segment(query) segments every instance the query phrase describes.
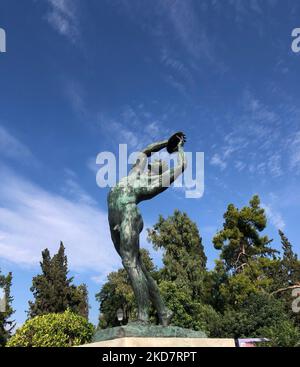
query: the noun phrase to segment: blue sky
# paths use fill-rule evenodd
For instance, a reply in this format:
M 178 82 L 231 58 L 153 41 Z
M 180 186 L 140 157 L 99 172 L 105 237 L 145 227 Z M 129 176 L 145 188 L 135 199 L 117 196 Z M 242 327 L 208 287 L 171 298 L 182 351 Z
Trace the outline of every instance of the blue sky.
M 300 104 L 299 95 L 300 55 L 291 51 L 292 30 L 300 26 L 300 5 L 298 1 L 260 0 L 195 1 L 155 0 L 87 0 L 2 0 L 0 6 L 0 27 L 6 30 L 8 52 L 0 54 L 0 265 L 2 272 L 13 271 L 13 290 L 16 323 L 21 324 L 26 317 L 32 277 L 38 273 L 41 251 L 47 247 L 54 253 L 62 240 L 66 246 L 70 270 L 77 284 L 84 282 L 88 285 L 91 305 L 90 320 L 96 324 L 99 309 L 94 297 L 109 272 L 121 266 L 110 239 L 106 216 L 106 190 L 96 186 L 96 155 L 103 150 L 116 151 L 119 143 L 127 143 L 131 152 L 156 140 L 166 139 L 174 131 L 184 130 L 188 139 L 186 149 L 193 152 L 200 151 L 205 153 L 205 192 L 201 199 L 186 199 L 183 190 L 170 189 L 157 198 L 140 205 L 146 227 L 153 225 L 159 214 L 169 215 L 177 208 L 187 212 L 199 227 L 211 269 L 218 254 L 213 248 L 211 238 L 222 225 L 222 216 L 228 204 L 245 205 L 254 193 L 258 193 L 267 212 L 269 221 L 266 233 L 274 240 L 273 245 L 279 249 L 278 228 L 283 229 L 299 254 L 300 156 Z M 161 265 L 161 254 L 151 251 L 156 264 Z M 151 250 L 143 234 L 142 245 Z

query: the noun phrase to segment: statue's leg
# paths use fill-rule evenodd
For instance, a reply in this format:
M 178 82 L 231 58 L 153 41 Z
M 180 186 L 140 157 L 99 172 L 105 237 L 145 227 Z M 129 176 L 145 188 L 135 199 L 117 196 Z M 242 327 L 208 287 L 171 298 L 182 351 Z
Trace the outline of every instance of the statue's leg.
M 173 315 L 173 312 L 166 307 L 160 294 L 160 292 L 156 282 L 149 273 L 146 268 L 142 261 L 142 259 L 140 259 L 142 269 L 147 281 L 150 297 L 151 300 L 158 314 L 159 321 L 161 325 L 167 326 L 170 322 Z
M 120 230 L 115 227 L 119 227 L 118 226 L 114 226 L 112 225 L 110 229 L 112 241 L 113 241 L 115 248 L 118 254 L 121 256 L 120 251 Z
M 120 253 L 123 265 L 127 272 L 128 273 L 138 306 L 138 320 L 144 322 L 148 322 L 149 316 L 150 297 L 146 278 L 142 270 L 140 261 L 139 260 L 139 234 L 136 220 L 132 214 L 130 214 L 124 219 L 120 227 Z

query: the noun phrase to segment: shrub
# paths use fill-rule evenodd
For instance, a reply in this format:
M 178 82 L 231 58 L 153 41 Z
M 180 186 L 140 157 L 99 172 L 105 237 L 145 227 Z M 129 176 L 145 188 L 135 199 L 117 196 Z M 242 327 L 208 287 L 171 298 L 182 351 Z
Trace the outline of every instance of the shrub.
M 293 324 L 290 320 L 287 320 L 268 328 L 262 328 L 261 331 L 264 336 L 270 341 L 264 345 L 266 346 L 277 347 L 300 347 L 300 331 L 298 327 Z
M 26 321 L 24 325 L 17 330 L 15 334 L 10 339 L 7 344 L 8 347 L 68 347 L 76 345 L 81 345 L 91 341 L 94 331 L 94 326 L 88 322 L 85 318 L 74 313 L 68 310 L 63 313 L 53 313 L 35 317 Z

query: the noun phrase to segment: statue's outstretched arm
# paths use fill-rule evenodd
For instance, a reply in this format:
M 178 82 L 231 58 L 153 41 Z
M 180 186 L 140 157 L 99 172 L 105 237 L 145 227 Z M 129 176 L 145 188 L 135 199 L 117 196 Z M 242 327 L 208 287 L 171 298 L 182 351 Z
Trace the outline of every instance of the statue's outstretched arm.
M 181 142 L 178 146 L 178 151 L 177 166 L 174 168 L 172 168 L 165 172 L 161 175 L 161 183 L 162 187 L 168 187 L 183 173 L 187 166 L 187 162 L 184 151 L 183 147 L 183 143 Z
M 142 153 L 148 157 L 152 154 L 152 153 L 157 152 L 167 147 L 168 141 L 169 140 L 164 140 L 166 141 L 163 141 L 151 144 L 146 147 L 142 152 Z
M 134 172 L 138 171 L 142 172 L 144 169 L 147 162 L 147 158 L 153 153 L 157 152 L 167 147 L 168 140 L 167 140 L 159 142 L 148 145 L 142 152 L 140 152 L 135 163 L 132 167 L 130 171 L 130 174 Z

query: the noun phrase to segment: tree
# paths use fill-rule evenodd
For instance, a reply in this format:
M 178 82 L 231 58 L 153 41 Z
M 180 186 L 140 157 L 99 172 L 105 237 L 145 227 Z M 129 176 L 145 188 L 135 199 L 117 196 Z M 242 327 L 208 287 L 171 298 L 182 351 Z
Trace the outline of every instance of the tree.
M 223 225 L 223 229 L 217 233 L 213 240 L 214 245 L 216 249 L 221 250 L 221 259 L 225 262 L 227 269 L 236 272 L 242 272 L 245 267 L 249 264 L 249 260 L 257 257 L 274 255 L 276 251 L 268 246 L 272 240 L 271 240 L 266 236 L 260 236 L 260 233 L 265 229 L 267 221 L 264 209 L 260 207 L 260 200 L 258 195 L 254 195 L 250 201 L 248 206 L 244 207 L 240 210 L 232 204 L 229 205 L 224 216 L 225 221 Z
M 160 280 L 164 280 L 174 282 L 181 287 L 190 289 L 193 298 L 202 297 L 204 289 L 203 284 L 206 267 L 206 263 L 207 259 L 204 252 L 204 249 L 197 225 L 190 219 L 186 213 L 175 210 L 173 215 L 165 219 L 160 215 L 158 222 L 154 225 L 152 229 L 148 229 L 148 240 L 153 244 L 155 249 L 164 249 L 163 260 L 164 266 L 159 275 Z
M 293 288 L 300 287 L 300 262 L 298 259 L 297 254 L 294 253 L 292 246 L 288 239 L 283 232 L 279 229 L 279 235 L 280 235 L 283 252 L 283 256 L 281 262 L 281 267 L 278 276 L 281 285 L 282 286 L 273 293 L 278 293 L 293 289 Z
M 82 345 L 91 342 L 94 332 L 94 326 L 88 322 L 85 318 L 68 310 L 63 313 L 52 313 L 35 317 L 26 321 L 24 325 L 17 330 L 14 336 L 12 336 L 7 345 L 9 347 L 69 347 L 77 345 Z
M 0 312 L 0 346 L 4 346 L 11 335 L 11 332 L 15 325 L 14 321 L 10 320 L 11 317 L 14 312 L 12 305 L 13 298 L 11 295 L 12 277 L 12 273 L 10 273 L 6 276 L 1 274 L 0 270 L 0 289 L 4 291 L 0 295 L 2 299 L 2 306 L 4 306 L 4 312 Z
M 222 320 L 219 326 L 218 333 L 215 337 L 241 338 L 245 337 L 260 338 L 266 337 L 265 330 L 267 328 L 271 328 L 275 327 L 283 322 L 288 322 L 292 325 L 293 324 L 285 310 L 284 306 L 282 302 L 269 295 L 261 293 L 252 294 L 241 303 L 236 309 L 232 308 L 227 308 L 223 315 Z
M 68 278 L 68 267 L 67 258 L 65 254 L 65 249 L 61 241 L 58 253 L 51 258 L 49 250 L 45 249 L 42 253 L 42 262 L 40 263 L 42 271 L 42 274 L 38 275 L 33 278 L 32 286 L 30 289 L 33 293 L 35 299 L 34 302 L 29 301 L 29 317 L 33 317 L 50 313 L 61 313 L 65 311 L 69 308 L 74 311 L 86 317 L 88 312 L 87 291 L 85 284 L 78 287 L 72 285 L 73 278 Z
M 82 284 L 78 286 L 77 287 L 73 285 L 71 286 L 70 309 L 71 309 L 76 313 L 88 319 L 89 314 L 88 293 L 87 287 L 86 284 Z
M 261 333 L 269 340 L 265 345 L 271 347 L 300 347 L 300 329 L 293 324 L 290 320 L 284 320 L 280 322 L 269 327 L 265 327 L 260 329 Z
M 206 290 L 207 289 L 208 275 L 206 268 L 206 263 L 207 259 L 197 225 L 190 219 L 186 213 L 175 210 L 173 215 L 165 219 L 161 216 L 153 228 L 148 230 L 148 240 L 153 243 L 155 249 L 164 249 L 163 262 L 164 266 L 158 273 L 159 283 L 159 287 L 167 305 L 173 312 L 172 324 L 182 327 L 205 331 L 208 335 L 213 334 L 220 316 L 210 305 L 205 304 L 206 299 L 208 298 Z
M 283 253 L 278 270 L 274 275 L 274 285 L 271 294 L 275 296 L 284 302 L 286 310 L 290 317 L 299 327 L 300 325 L 300 314 L 292 312 L 292 304 L 294 300 L 292 293 L 293 289 L 300 289 L 300 262 L 297 256 L 293 250 L 292 244 L 290 243 L 288 239 L 283 232 L 279 229 L 279 234 L 281 241 Z
M 209 336 L 213 336 L 219 328 L 220 320 L 221 315 L 214 310 L 212 306 L 203 303 L 201 299 L 198 298 L 194 299 L 191 293 L 174 282 L 165 280 L 161 282 L 159 287 L 163 297 L 164 298 L 169 309 L 173 311 L 174 315 L 172 319 L 172 325 L 204 332 Z
M 104 328 L 118 326 L 119 322 L 116 316 L 117 310 L 121 308 L 123 310 L 124 318 L 123 323 L 125 324 L 129 321 L 135 319 L 137 312 L 137 307 L 134 295 L 127 272 L 122 268 L 115 272 L 111 272 L 108 276 L 108 281 L 104 284 L 99 293 L 96 294 L 96 298 L 100 305 L 99 327 Z M 155 273 L 156 269 L 150 256 L 148 251 L 144 249 L 141 249 L 141 258 L 147 269 L 155 279 Z
M 130 284 L 128 275 L 125 269 L 119 269 L 118 271 L 110 273 L 108 276 L 108 281 L 104 284 L 99 293 L 96 294 L 96 299 L 100 304 L 100 308 L 99 327 L 104 328 L 118 326 L 119 324 L 117 317 L 117 310 L 122 309 L 124 314 L 124 318 L 123 323 L 126 324 L 129 320 L 134 318 L 134 311 L 136 307 L 135 302 L 134 295 Z

